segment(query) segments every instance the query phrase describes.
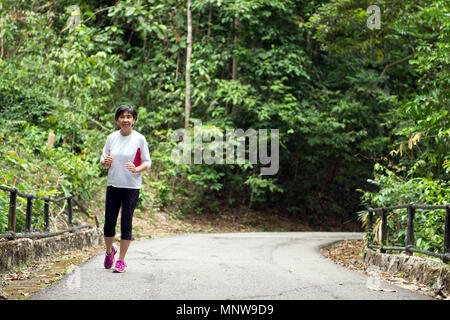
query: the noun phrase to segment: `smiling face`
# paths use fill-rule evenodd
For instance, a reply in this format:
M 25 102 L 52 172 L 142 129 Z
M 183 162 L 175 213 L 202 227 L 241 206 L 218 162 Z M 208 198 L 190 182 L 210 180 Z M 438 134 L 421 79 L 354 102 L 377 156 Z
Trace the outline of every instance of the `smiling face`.
M 135 121 L 135 119 L 131 113 L 127 111 L 126 111 L 122 113 L 121 113 L 117 119 L 117 122 L 123 132 L 128 132 L 132 127 Z
M 115 118 L 122 134 L 123 135 L 129 135 L 132 131 L 132 127 L 133 125 L 137 119 L 137 113 L 133 107 L 126 105 L 121 105 L 117 110 L 115 114 Z

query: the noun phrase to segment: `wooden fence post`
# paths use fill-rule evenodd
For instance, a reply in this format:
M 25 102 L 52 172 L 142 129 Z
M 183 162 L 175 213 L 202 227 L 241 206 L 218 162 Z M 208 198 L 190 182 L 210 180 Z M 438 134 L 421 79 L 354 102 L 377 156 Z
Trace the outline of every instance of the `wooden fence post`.
M 415 243 L 414 230 L 414 225 L 415 209 L 412 203 L 408 205 L 408 214 L 407 233 L 406 250 L 409 255 L 413 255 L 413 252 L 409 251 L 410 248 L 414 248 Z
M 31 197 L 27 197 L 27 201 L 26 218 L 26 232 L 31 232 L 32 216 L 32 210 L 33 198 Z
M 9 208 L 8 225 L 8 231 L 11 232 L 15 233 L 16 225 L 16 205 L 18 189 L 17 188 L 13 188 L 10 192 L 10 204 Z
M 387 223 L 387 214 L 385 209 L 383 207 L 382 212 L 382 220 L 381 239 L 381 243 L 383 247 L 387 245 L 387 230 L 388 232 Z M 384 249 L 380 249 L 381 254 L 382 253 L 386 253 L 386 250 Z
M 443 260 L 444 262 L 448 262 L 450 260 L 445 256 L 448 254 L 450 254 L 450 204 L 447 204 L 446 207 L 445 227 L 444 234 L 444 245 Z
M 67 199 L 68 205 L 68 224 L 70 228 L 72 225 L 73 208 L 72 205 L 72 197 L 70 197 Z
M 48 232 L 49 230 L 49 203 L 48 199 L 45 199 L 44 204 L 44 232 Z

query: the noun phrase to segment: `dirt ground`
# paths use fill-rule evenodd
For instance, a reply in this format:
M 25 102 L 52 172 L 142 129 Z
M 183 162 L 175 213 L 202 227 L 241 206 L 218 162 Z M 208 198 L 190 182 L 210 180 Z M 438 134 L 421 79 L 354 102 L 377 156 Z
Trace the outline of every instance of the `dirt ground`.
M 244 214 L 229 212 L 221 214 L 203 214 L 181 217 L 165 212 L 157 212 L 145 215 L 137 212 L 133 220 L 133 239 L 138 240 L 190 233 L 256 232 L 267 231 L 342 231 L 342 222 L 336 221 L 334 226 L 317 225 L 313 227 L 303 223 L 291 216 L 284 216 L 251 212 Z M 34 264 L 15 269 L 0 275 L 0 299 L 11 300 L 21 300 L 59 280 L 64 274 L 70 272 L 79 265 L 97 253 L 104 251 L 104 246 L 82 250 L 65 251 L 42 259 Z M 321 250 L 322 254 L 339 264 L 350 269 L 370 274 L 372 270 L 360 260 L 365 246 L 362 241 L 345 241 L 326 249 Z M 379 274 L 384 280 L 393 282 L 441 299 L 447 298 L 446 294 L 440 294 L 422 286 L 385 274 Z M 358 231 L 359 226 L 355 223 L 347 223 L 345 231 Z
M 361 240 L 350 240 L 340 242 L 328 248 L 324 248 L 320 250 L 323 255 L 338 264 L 349 269 L 364 273 L 374 279 L 374 284 L 378 282 L 378 285 L 372 285 L 368 288 L 371 290 L 384 291 L 388 290 L 383 288 L 381 281 L 386 282 L 424 294 L 440 300 L 450 300 L 450 294 L 442 291 L 436 291 L 431 288 L 417 282 L 407 280 L 399 276 L 385 272 L 380 271 L 377 267 L 368 265 L 362 261 L 365 245 L 365 241 Z

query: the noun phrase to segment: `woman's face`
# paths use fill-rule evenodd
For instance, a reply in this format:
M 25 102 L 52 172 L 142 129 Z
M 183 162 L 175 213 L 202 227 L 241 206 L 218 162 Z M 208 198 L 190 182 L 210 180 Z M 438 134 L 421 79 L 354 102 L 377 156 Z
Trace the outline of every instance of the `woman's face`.
M 130 129 L 133 125 L 135 121 L 135 120 L 132 115 L 129 112 L 125 111 L 118 117 L 117 122 L 121 129 L 125 130 L 125 131 Z

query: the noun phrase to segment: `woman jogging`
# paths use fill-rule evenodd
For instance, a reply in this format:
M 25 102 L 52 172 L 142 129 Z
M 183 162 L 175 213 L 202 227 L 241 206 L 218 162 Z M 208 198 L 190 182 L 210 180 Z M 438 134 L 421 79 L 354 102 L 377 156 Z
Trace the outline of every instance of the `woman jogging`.
M 121 218 L 121 231 L 120 252 L 119 257 L 112 272 L 124 272 L 126 267 L 125 256 L 129 247 L 132 237 L 132 220 L 142 182 L 141 172 L 151 167 L 151 161 L 146 139 L 143 135 L 132 129 L 133 125 L 137 119 L 137 112 L 131 107 L 127 105 L 123 105 L 118 108 L 114 117 L 121 129 L 112 133 L 107 138 L 101 158 L 101 165 L 108 169 L 107 185 L 105 207 L 104 240 L 105 238 L 106 251 L 104 265 L 105 269 L 110 269 L 114 263 L 114 258 L 118 250 L 114 244 L 115 234 L 115 229 L 120 208 L 122 207 Z

